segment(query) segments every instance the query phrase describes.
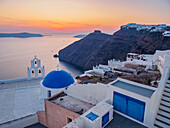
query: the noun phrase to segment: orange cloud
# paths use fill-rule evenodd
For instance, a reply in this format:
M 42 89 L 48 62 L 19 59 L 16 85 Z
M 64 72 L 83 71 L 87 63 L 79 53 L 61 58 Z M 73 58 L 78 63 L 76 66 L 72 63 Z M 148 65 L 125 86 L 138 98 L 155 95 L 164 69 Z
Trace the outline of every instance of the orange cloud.
M 22 20 L 16 19 L 5 17 L 0 17 L 0 24 L 3 25 L 8 25 L 19 26 L 32 27 L 36 27 L 50 29 L 58 31 L 76 31 L 80 30 L 82 31 L 98 29 L 102 29 L 107 28 L 105 29 L 112 28 L 114 27 L 112 26 L 106 26 L 98 24 L 99 25 L 93 24 L 87 24 L 71 22 L 52 21 L 48 20 Z

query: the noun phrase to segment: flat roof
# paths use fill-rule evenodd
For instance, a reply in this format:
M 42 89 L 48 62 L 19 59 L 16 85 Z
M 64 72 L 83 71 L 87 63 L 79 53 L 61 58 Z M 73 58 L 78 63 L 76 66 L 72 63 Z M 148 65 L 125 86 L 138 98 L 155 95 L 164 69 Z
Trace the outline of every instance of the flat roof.
M 135 85 L 120 81 L 121 80 L 119 80 L 114 83 L 110 85 L 112 85 L 116 87 L 117 87 L 130 91 L 141 95 L 146 97 L 150 98 L 154 92 L 154 90 L 149 89 L 141 87 Z
M 44 78 L 37 78 L 39 79 L 35 79 L 29 80 L 25 79 L 17 80 L 16 78 L 16 81 L 6 82 L 4 82 L 9 80 L 5 80 L 5 81 L 0 83 L 0 90 L 13 89 L 26 87 L 31 86 L 40 85 L 40 81 Z
M 62 93 L 61 93 L 58 95 L 48 100 L 66 109 L 74 112 L 80 114 L 80 115 L 84 113 L 91 108 L 95 106 L 87 102 L 85 102 L 81 100 L 66 94 L 64 92 Z

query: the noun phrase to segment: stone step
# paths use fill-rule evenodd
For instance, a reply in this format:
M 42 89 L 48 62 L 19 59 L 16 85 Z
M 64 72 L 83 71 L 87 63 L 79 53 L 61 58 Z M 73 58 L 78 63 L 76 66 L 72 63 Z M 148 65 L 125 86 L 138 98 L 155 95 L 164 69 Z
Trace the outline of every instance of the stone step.
M 161 115 L 157 115 L 157 118 L 155 119 L 161 120 L 161 121 L 166 123 L 166 124 L 170 125 L 170 119 L 162 116 Z
M 166 92 L 163 92 L 163 95 L 170 97 L 170 93 Z
M 165 81 L 168 83 L 166 84 L 170 84 L 170 80 Z
M 161 104 L 166 106 L 170 108 L 170 103 L 165 101 L 161 100 Z
M 170 88 L 169 88 L 165 86 L 164 92 L 165 91 L 170 93 Z
M 158 114 L 161 115 L 162 115 L 170 119 L 170 113 L 168 113 L 162 110 L 158 110 Z
M 162 110 L 166 111 L 168 114 L 170 112 L 170 108 L 163 105 L 160 105 L 159 109 L 160 108 Z
M 159 126 L 163 128 L 169 128 L 170 126 L 170 125 L 168 125 L 158 120 L 155 120 L 155 125 Z
M 165 88 L 166 88 L 170 89 L 170 84 L 169 87 L 166 83 Z
M 170 102 L 170 97 L 162 96 L 162 99 L 168 102 Z

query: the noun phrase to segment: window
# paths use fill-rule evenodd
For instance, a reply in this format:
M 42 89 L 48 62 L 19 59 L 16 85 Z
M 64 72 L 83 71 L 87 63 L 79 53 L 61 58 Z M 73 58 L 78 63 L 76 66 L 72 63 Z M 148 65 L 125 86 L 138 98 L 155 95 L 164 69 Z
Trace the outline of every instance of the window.
M 34 74 L 34 70 L 33 69 L 31 70 L 32 74 Z
M 51 97 L 51 92 L 52 91 L 48 90 L 48 97 Z
M 108 123 L 109 119 L 109 112 L 107 112 L 102 118 L 102 127 L 106 125 Z
M 72 121 L 72 119 L 68 117 L 67 118 L 67 123 L 73 122 Z

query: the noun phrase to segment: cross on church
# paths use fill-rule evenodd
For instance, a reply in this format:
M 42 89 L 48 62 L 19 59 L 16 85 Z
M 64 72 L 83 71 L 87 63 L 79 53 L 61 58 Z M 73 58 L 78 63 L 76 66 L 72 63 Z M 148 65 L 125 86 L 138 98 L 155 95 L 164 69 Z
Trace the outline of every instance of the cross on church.
M 57 71 L 59 71 L 59 65 L 57 63 Z

